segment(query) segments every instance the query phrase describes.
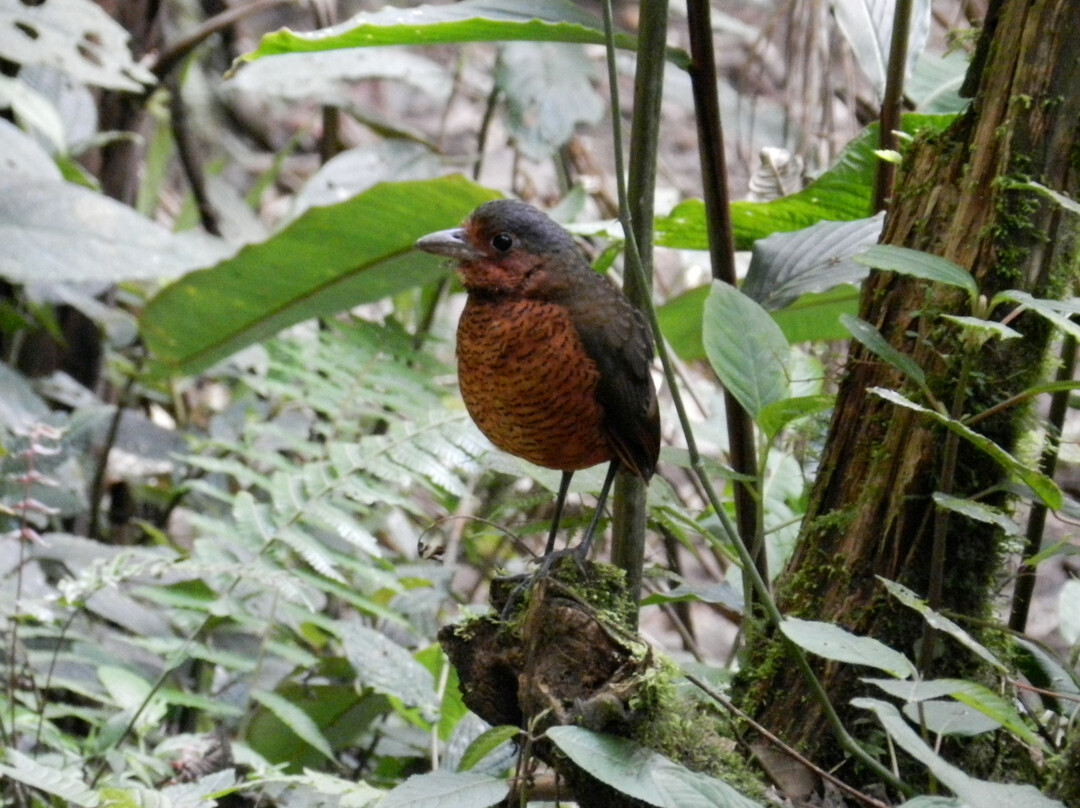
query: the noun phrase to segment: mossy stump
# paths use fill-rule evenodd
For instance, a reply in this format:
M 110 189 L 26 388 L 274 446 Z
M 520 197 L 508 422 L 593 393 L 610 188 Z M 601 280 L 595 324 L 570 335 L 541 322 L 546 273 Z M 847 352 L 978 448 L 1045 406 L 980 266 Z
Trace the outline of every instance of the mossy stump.
M 439 641 L 457 670 L 465 704 L 490 724 L 520 726 L 533 740 L 532 752 L 559 775 L 582 808 L 637 806 L 644 804 L 604 784 L 574 764 L 543 736 L 553 726 L 572 725 L 634 740 L 694 770 L 717 775 L 730 768 L 734 745 L 717 734 L 717 716 L 704 714 L 697 705 L 682 702 L 673 685 L 677 670 L 628 628 L 636 605 L 627 597 L 621 570 L 607 565 L 587 563 L 582 570 L 571 557 L 559 559 L 547 574 L 528 589 L 518 589 L 522 579 L 497 579 L 492 586 L 492 613 L 445 627 L 439 633 Z M 510 597 L 516 601 L 505 617 L 501 616 Z

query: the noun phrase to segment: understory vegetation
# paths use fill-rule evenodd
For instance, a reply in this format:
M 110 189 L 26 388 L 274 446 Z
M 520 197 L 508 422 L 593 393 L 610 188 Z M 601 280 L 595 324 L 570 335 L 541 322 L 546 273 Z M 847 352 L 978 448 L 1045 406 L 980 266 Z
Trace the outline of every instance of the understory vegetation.
M 533 754 L 544 743 L 617 795 L 656 806 L 870 805 L 920 808 L 1080 806 L 1080 611 L 1073 405 L 1077 320 L 1075 245 L 1060 251 L 1051 284 L 986 290 L 968 265 L 881 241 L 892 173 L 911 154 L 962 126 L 973 92 L 960 93 L 988 6 L 978 0 L 626 3 L 514 0 L 455 3 L 0 0 L 0 804 L 7 806 L 277 805 L 403 808 L 573 802 L 575 793 Z M 598 269 L 638 292 L 656 329 L 664 449 L 648 493 L 640 636 L 623 644 L 651 664 L 642 701 L 709 762 L 675 762 L 648 745 L 583 726 L 490 726 L 467 709 L 439 630 L 481 624 L 496 576 L 528 571 L 544 543 L 559 475 L 496 451 L 470 421 L 455 387 L 454 328 L 464 295 L 449 266 L 411 246 L 497 196 L 517 196 L 546 210 L 576 235 Z M 840 509 L 803 524 L 832 434 L 829 423 L 846 377 L 871 361 L 897 380 L 866 392 L 902 421 L 931 427 L 947 458 L 924 498 L 936 545 L 925 587 L 852 569 L 845 555 L 813 560 L 788 587 L 786 604 L 869 579 L 872 604 L 926 633 L 902 649 L 811 614 L 781 612 L 773 596 L 800 541 L 856 519 Z M 824 710 L 839 761 L 804 757 L 756 721 L 774 694 L 754 688 L 781 667 L 803 676 L 797 697 Z M 1076 244 L 1080 207 L 1071 195 L 1017 169 L 996 181 L 1011 193 L 1010 222 L 1050 209 L 1055 231 L 1022 236 L 1040 244 Z M 945 547 L 962 543 L 962 524 L 992 531 L 996 549 L 978 615 L 950 612 Z M 928 288 L 900 347 L 859 305 L 870 274 Z M 562 526 L 567 538 L 584 529 L 605 469 L 578 473 Z M 1008 343 L 1034 348 L 1018 393 L 979 362 Z M 1002 481 L 968 495 L 964 457 L 992 468 Z M 1004 413 L 1024 426 L 1021 440 L 1001 446 L 986 426 Z M 861 689 L 838 700 L 819 681 L 841 666 Z M 702 94 L 714 93 L 726 142 L 708 125 Z M 894 18 L 910 22 L 906 49 L 890 51 Z M 711 19 L 716 57 L 689 33 Z M 995 257 L 1019 266 L 1034 248 L 1017 236 L 1015 252 Z M 970 675 L 933 676 L 935 657 L 950 660 Z M 599 557 L 621 538 L 608 518 Z M 749 642 L 775 642 L 748 667 Z M 699 137 L 724 161 L 719 182 Z

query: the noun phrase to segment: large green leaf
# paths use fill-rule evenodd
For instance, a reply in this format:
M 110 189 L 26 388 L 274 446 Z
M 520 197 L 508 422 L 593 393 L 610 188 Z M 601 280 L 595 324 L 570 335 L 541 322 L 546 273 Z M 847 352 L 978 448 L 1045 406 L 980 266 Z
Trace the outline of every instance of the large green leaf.
M 571 760 L 595 778 L 629 796 L 659 808 L 759 808 L 759 804 L 745 797 L 722 781 L 687 769 L 659 754 L 628 739 L 594 732 L 575 726 L 560 726 L 549 729 L 546 734 Z
M 924 742 L 893 705 L 879 700 L 868 698 L 857 698 L 850 701 L 853 706 L 873 711 L 891 739 L 902 749 L 929 769 L 936 779 L 968 805 L 980 808 L 1063 808 L 1062 803 L 1040 794 L 1033 786 L 987 782 L 975 779 L 942 758 Z
M 334 753 L 322 731 L 313 719 L 302 709 L 291 701 L 271 691 L 252 690 L 251 697 L 271 712 L 301 739 L 331 761 L 335 760 Z
M 311 33 L 297 33 L 285 28 L 264 36 L 256 50 L 240 58 L 246 61 L 277 54 L 390 45 L 425 45 L 487 41 L 529 40 L 603 44 L 605 40 L 601 21 L 568 0 L 465 0 L 457 3 L 442 5 L 423 5 L 411 8 L 388 7 L 372 12 L 363 12 L 336 26 Z M 620 47 L 634 49 L 637 41 L 627 34 L 616 34 L 616 44 Z
M 442 771 L 437 771 L 412 776 L 388 793 L 379 804 L 379 808 L 484 808 L 501 802 L 509 792 L 509 784 L 506 780 L 472 772 L 451 773 Z
M 921 367 L 908 355 L 900 351 L 891 345 L 873 324 L 854 316 L 843 314 L 839 320 L 855 339 L 881 359 L 900 371 L 914 381 L 921 387 L 925 388 L 925 375 Z
M 129 33 L 102 8 L 90 0 L 51 0 L 47 3 L 15 0 L 0 0 L 0 53 L 6 60 L 25 65 L 43 65 L 63 71 L 79 82 L 123 91 L 140 92 L 157 81 L 148 69 L 134 60 L 128 47 Z
M 788 365 L 790 347 L 776 323 L 761 306 L 727 283 L 714 282 L 705 304 L 703 335 L 705 351 L 714 370 L 722 383 L 755 420 L 763 407 L 787 397 L 789 392 Z
M 890 245 L 876 245 L 854 259 L 858 262 L 879 269 L 893 271 L 913 277 L 954 286 L 965 290 L 973 302 L 978 297 L 978 288 L 972 274 L 948 259 L 918 250 Z
M 887 672 L 898 678 L 906 678 L 916 675 L 916 669 L 907 657 L 873 638 L 856 635 L 834 624 L 788 617 L 781 622 L 780 628 L 786 637 L 800 647 L 826 659 L 876 668 Z
M 773 234 L 756 241 L 742 291 L 770 311 L 788 306 L 801 295 L 813 292 L 824 292 L 842 284 L 859 284 L 870 271 L 866 266 L 851 260 L 877 242 L 881 232 L 884 214 L 867 218 L 843 222 L 823 221 L 799 231 Z
M 837 24 L 852 50 L 858 63 L 875 89 L 879 98 L 884 96 L 896 2 L 892 0 L 833 0 L 831 8 Z M 931 21 L 931 0 L 914 0 L 908 7 L 909 27 L 904 78 L 911 75 L 928 38 Z
M 77 768 L 69 764 L 63 770 L 43 764 L 9 747 L 0 750 L 0 775 L 55 796 L 65 803 L 86 808 L 93 808 L 100 804 L 100 795 L 85 784 L 80 778 Z
M 173 372 L 194 373 L 236 351 L 305 319 L 332 315 L 364 302 L 371 302 L 435 279 L 440 271 L 439 259 L 411 250 L 419 236 L 459 223 L 474 207 L 496 195 L 458 176 L 433 180 L 380 184 L 339 204 L 309 209 L 265 241 L 243 247 L 237 254 L 209 268 L 193 272 L 163 290 L 145 308 L 139 326 L 151 353 Z
M 813 341 L 833 341 L 846 340 L 850 335 L 841 322 L 842 315 L 855 315 L 858 310 L 860 290 L 857 286 L 845 284 L 833 288 L 826 292 L 805 294 L 784 308 L 771 312 L 773 317 L 790 343 Z
M 175 234 L 138 214 L 129 207 L 89 189 L 55 179 L 40 179 L 14 174 L 0 177 L 0 242 L 5 246 L 0 253 L 0 276 L 17 283 L 34 281 L 47 283 L 94 282 L 116 283 L 127 280 L 169 279 L 222 256 L 223 246 L 214 240 Z
M 877 126 L 873 125 L 864 130 L 846 146 L 830 168 L 801 191 L 779 199 L 762 203 L 743 201 L 731 203 L 731 213 L 736 249 L 749 250 L 757 239 L 774 233 L 800 230 L 823 220 L 844 221 L 859 219 L 870 216 L 874 176 L 878 158 L 874 152 L 878 145 Z M 669 215 L 658 219 L 656 225 L 656 244 L 673 248 L 707 250 L 708 243 L 704 204 L 699 200 L 688 200 L 675 207 Z M 954 119 L 951 115 L 934 116 L 909 114 L 903 117 L 904 132 L 941 131 Z
M 905 407 L 937 421 L 984 452 L 1002 466 L 1005 470 L 1025 483 L 1043 503 L 1053 510 L 1061 509 L 1063 500 L 1061 491 L 1051 479 L 1041 472 L 1023 463 L 988 438 L 976 432 L 964 424 L 943 414 L 917 404 L 896 391 L 877 387 L 869 388 L 870 392 L 896 405 Z

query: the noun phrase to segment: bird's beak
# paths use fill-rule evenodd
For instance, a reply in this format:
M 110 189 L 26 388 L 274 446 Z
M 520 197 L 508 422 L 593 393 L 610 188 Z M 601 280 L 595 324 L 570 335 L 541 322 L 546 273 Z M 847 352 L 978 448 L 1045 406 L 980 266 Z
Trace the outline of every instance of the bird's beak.
M 463 228 L 454 228 L 432 233 L 421 238 L 415 243 L 414 247 L 419 250 L 461 261 L 475 260 L 478 256 L 477 252 L 468 242 Z

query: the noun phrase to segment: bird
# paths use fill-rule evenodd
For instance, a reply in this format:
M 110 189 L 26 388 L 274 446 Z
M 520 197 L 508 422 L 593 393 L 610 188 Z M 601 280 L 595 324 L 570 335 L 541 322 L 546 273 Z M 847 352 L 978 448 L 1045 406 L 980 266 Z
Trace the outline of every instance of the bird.
M 605 462 L 609 464 L 592 520 L 576 550 L 579 561 L 587 557 L 609 490 L 618 471 L 633 474 L 648 482 L 655 472 L 660 444 L 660 423 L 656 391 L 651 372 L 653 349 L 650 329 L 642 314 L 607 277 L 594 271 L 570 234 L 540 210 L 516 199 L 500 199 L 481 204 L 456 228 L 434 232 L 417 240 L 416 249 L 454 260 L 467 296 L 456 334 L 459 388 L 467 410 L 482 433 L 500 450 L 562 473 L 543 558 L 553 557 L 559 525 L 573 473 Z

